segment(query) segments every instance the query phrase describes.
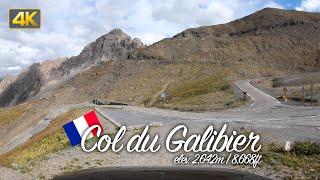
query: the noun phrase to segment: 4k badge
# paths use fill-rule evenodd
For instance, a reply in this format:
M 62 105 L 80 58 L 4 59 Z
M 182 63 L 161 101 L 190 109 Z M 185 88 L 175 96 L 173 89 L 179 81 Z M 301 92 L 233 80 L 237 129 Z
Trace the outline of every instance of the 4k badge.
M 30 28 L 40 28 L 41 24 L 41 14 L 40 9 L 10 9 L 9 12 L 9 28 L 15 29 Z

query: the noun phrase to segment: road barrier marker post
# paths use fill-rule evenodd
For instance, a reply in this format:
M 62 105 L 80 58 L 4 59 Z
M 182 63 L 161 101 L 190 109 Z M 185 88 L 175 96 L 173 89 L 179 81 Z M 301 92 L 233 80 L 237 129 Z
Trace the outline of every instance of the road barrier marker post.
M 310 91 L 310 101 L 312 107 L 313 105 L 313 94 L 314 86 L 313 82 L 311 82 Z
M 288 91 L 287 87 L 283 87 L 283 98 L 286 103 L 288 99 L 287 97 L 287 93 Z
M 243 91 L 243 98 L 244 106 L 246 104 L 247 92 L 245 91 Z
M 303 86 L 301 90 L 301 105 L 302 103 L 305 107 L 305 98 L 304 100 L 305 96 L 305 87 Z

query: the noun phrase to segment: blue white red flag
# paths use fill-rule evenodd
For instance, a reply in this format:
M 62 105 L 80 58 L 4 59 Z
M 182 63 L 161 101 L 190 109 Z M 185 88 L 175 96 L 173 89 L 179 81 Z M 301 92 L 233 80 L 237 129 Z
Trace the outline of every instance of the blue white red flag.
M 99 125 L 103 132 L 103 129 L 97 116 L 94 111 L 92 111 L 68 123 L 63 126 L 64 130 L 68 137 L 72 146 L 74 146 L 80 144 L 83 135 L 88 128 L 94 125 Z M 88 134 L 87 139 L 98 136 L 97 135 L 97 129 L 93 129 L 89 135 Z

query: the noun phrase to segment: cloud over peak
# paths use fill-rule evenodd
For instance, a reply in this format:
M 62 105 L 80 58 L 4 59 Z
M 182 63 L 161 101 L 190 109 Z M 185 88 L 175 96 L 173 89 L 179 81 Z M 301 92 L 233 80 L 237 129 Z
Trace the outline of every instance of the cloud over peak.
M 319 12 L 320 10 L 320 0 L 302 0 L 301 5 L 302 6 L 296 7 L 296 10 L 303 11 L 315 12 Z

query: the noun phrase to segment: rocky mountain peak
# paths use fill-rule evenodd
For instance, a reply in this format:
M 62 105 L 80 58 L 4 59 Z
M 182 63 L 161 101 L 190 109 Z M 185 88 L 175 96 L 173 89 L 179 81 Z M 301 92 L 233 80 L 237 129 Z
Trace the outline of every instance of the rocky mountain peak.
M 110 60 L 123 60 L 128 59 L 128 55 L 133 51 L 144 46 L 140 40 L 136 38 L 133 39 L 128 35 L 119 29 L 115 29 L 100 37 L 93 42 L 87 45 L 78 56 L 76 56 L 69 58 L 63 58 L 55 60 L 42 62 L 41 64 L 38 63 L 34 64 L 18 76 L 18 78 L 12 82 L 5 83 L 9 81 L 2 81 L 0 85 L 0 106 L 14 105 L 25 101 L 30 98 L 35 96 L 40 92 L 46 91 L 46 89 L 50 89 L 71 78 L 83 71 L 93 66 L 98 65 L 102 62 Z
M 61 75 L 69 74 L 75 71 L 79 71 L 79 67 L 81 69 L 109 60 L 116 60 L 127 59 L 130 52 L 134 51 L 136 49 L 144 47 L 143 43 L 137 38 L 132 39 L 130 36 L 125 33 L 120 29 L 115 29 L 100 37 L 86 46 L 78 56 L 72 57 L 66 61 L 64 61 L 60 66 L 52 71 Z
M 120 29 L 114 29 L 106 34 L 101 36 L 94 42 L 90 43 L 87 47 L 88 48 L 92 47 L 96 48 L 97 46 L 95 45 L 100 44 L 107 45 L 102 47 L 107 47 L 111 46 L 115 47 L 120 46 L 125 48 L 129 50 L 139 48 L 144 47 L 144 46 L 140 39 L 136 38 L 134 38 L 132 39 L 129 35 L 125 33 Z
M 94 64 L 98 61 L 104 61 L 110 59 L 127 59 L 129 53 L 138 48 L 144 47 L 143 43 L 138 39 L 136 38 L 133 39 L 128 35 L 121 30 L 119 29 L 115 29 L 100 37 L 95 41 L 86 46 L 79 56 L 81 62 L 83 60 Z
M 105 35 L 119 35 L 126 34 L 120 29 L 116 29 L 118 28 L 111 30 L 110 32 Z
M 96 40 L 98 40 L 102 39 L 112 41 L 116 40 L 120 40 L 131 39 L 131 37 L 125 33 L 120 29 L 115 29 L 111 31 L 104 35 L 103 35 Z

